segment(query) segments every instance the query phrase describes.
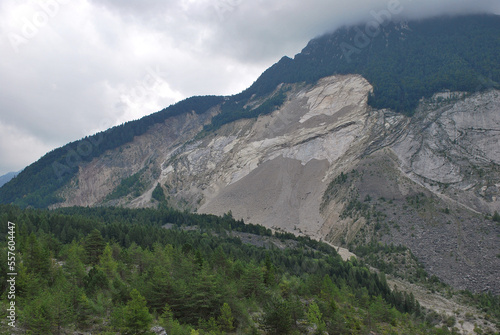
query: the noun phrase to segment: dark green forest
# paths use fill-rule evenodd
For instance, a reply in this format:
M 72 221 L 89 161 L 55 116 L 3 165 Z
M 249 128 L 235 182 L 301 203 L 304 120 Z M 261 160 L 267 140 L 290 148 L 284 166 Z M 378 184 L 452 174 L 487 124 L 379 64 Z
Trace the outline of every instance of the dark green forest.
M 37 334 L 66 334 L 77 330 L 101 334 L 147 334 L 153 325 L 164 327 L 168 334 L 316 334 L 365 334 L 371 331 L 390 334 L 454 334 L 452 326 L 436 326 L 412 295 L 389 288 L 384 275 L 372 272 L 359 260 L 343 261 L 333 248 L 321 242 L 284 233 L 272 233 L 269 229 L 235 220 L 229 212 L 222 217 L 191 214 L 170 209 L 70 208 L 52 211 L 20 208 L 9 205 L 0 205 L 1 236 L 9 236 L 8 221 L 15 223 L 16 259 L 16 333 L 6 326 L 8 285 L 5 276 L 8 271 L 6 263 L 1 261 L 2 333 Z M 257 240 L 277 241 L 286 247 L 279 248 L 274 244 L 243 243 L 236 234 L 245 234 Z M 7 237 L 0 244 L 3 259 L 7 259 Z
M 75 176 L 81 163 L 88 162 L 101 155 L 108 150 L 112 150 L 130 142 L 136 137 L 146 133 L 153 125 L 164 122 L 167 118 L 192 112 L 202 114 L 223 101 L 223 97 L 215 96 L 201 96 L 199 97 L 192 97 L 170 106 L 160 111 L 135 121 L 131 121 L 96 134 L 68 144 L 46 154 L 36 162 L 27 167 L 15 178 L 0 188 L 0 204 L 14 203 L 22 207 L 46 208 L 63 200 L 56 195 L 57 191 Z
M 293 60 L 285 56 L 277 63 L 264 72 L 252 86 L 233 98 L 238 101 L 248 99 L 253 95 L 263 95 L 274 90 L 279 83 L 315 82 L 321 78 L 336 74 L 359 74 L 366 78 L 374 87 L 374 93 L 369 102 L 374 108 L 388 108 L 411 116 L 421 97 L 429 98 L 435 93 L 446 90 L 472 92 L 500 87 L 500 17 L 493 15 L 471 15 L 460 17 L 444 17 L 408 22 L 406 27 L 400 22 L 386 22 L 381 24 L 379 31 L 375 31 L 367 25 L 344 28 L 312 40 Z

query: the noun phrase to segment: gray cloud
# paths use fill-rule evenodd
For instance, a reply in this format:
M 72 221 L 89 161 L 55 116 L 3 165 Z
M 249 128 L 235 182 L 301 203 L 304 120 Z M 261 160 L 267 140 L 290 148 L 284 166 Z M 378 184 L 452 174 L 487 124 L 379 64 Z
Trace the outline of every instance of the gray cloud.
M 371 18 L 371 11 L 383 10 L 398 0 L 360 0 L 347 2 L 338 0 L 317 0 L 308 2 L 296 0 L 146 0 L 142 1 L 122 0 L 1 0 L 0 5 L 0 46 L 2 53 L 0 70 L 0 174 L 13 170 L 18 170 L 34 161 L 49 150 L 107 127 L 149 114 L 190 95 L 237 93 L 250 85 L 260 73 L 284 55 L 293 56 L 301 50 L 311 38 L 335 29 L 342 25 L 357 23 Z M 465 1 L 461 0 L 400 0 L 401 18 L 421 18 L 435 15 L 480 12 L 500 12 L 498 0 Z

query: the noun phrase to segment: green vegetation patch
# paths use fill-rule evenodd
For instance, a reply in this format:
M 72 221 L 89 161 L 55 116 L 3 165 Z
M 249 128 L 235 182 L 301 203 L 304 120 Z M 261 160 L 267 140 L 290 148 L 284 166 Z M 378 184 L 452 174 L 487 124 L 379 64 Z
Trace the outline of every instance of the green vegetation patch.
M 143 172 L 139 171 L 131 176 L 121 180 L 120 184 L 106 197 L 107 201 L 119 199 L 128 195 L 131 194 L 135 197 L 140 196 L 141 192 L 144 191 L 145 187 L 143 180 L 142 182 Z
M 302 82 L 313 83 L 324 77 L 337 74 L 359 74 L 366 78 L 374 87 L 374 91 L 369 100 L 369 104 L 376 108 L 389 108 L 399 112 L 411 115 L 422 97 L 429 98 L 435 93 L 447 90 L 454 91 L 473 92 L 500 87 L 500 17 L 493 15 L 472 15 L 470 16 L 444 17 L 408 22 L 407 28 L 399 23 L 386 22 L 376 34 L 365 34 L 365 25 L 340 29 L 335 32 L 310 41 L 306 48 L 293 59 L 284 57 L 276 64 L 264 72 L 252 86 L 239 95 L 240 99 L 249 98 L 253 95 L 264 95 L 273 90 L 281 83 L 291 83 Z
M 202 96 L 198 97 L 192 97 L 170 106 L 160 111 L 135 121 L 131 121 L 99 133 L 68 144 L 48 153 L 36 162 L 27 167 L 15 178 L 0 188 L 0 204 L 13 203 L 22 207 L 46 208 L 64 200 L 57 195 L 58 191 L 69 182 L 78 172 L 80 165 L 100 156 L 109 150 L 113 150 L 130 142 L 136 137 L 146 133 L 153 125 L 165 122 L 168 118 L 192 112 L 202 114 L 223 101 L 223 97 L 217 96 Z
M 255 108 L 244 107 L 245 101 L 238 101 L 233 98 L 231 98 L 224 103 L 221 107 L 221 113 L 217 115 L 212 119 L 211 124 L 204 126 L 204 132 L 208 132 L 216 130 L 224 125 L 241 119 L 248 119 L 255 118 L 261 115 L 266 115 L 271 113 L 278 109 L 282 106 L 286 99 L 286 90 L 281 89 L 262 103 L 262 104 Z
M 220 334 L 235 333 L 250 334 L 262 331 L 272 334 L 305 334 L 312 328 L 332 334 L 393 333 L 418 334 L 451 334 L 449 328 L 437 329 L 424 322 L 425 312 L 411 294 L 389 289 L 384 276 L 372 272 L 356 259 L 344 263 L 332 247 L 317 241 L 288 234 L 273 234 L 276 239 L 292 239 L 297 242 L 293 248 L 263 248 L 244 243 L 228 234 L 233 230 L 267 236 L 273 235 L 269 229 L 235 220 L 231 216 L 195 215 L 170 209 L 70 208 L 52 211 L 28 209 L 24 210 L 11 206 L 0 205 L 0 219 L 16 222 L 17 259 L 16 304 L 18 329 L 26 333 L 45 334 L 84 332 L 115 334 L 146 334 L 153 325 L 164 327 L 168 334 Z M 7 288 L 5 262 L 0 264 L 0 285 L 3 293 Z M 7 242 L 1 241 L 0 250 L 6 258 Z M 6 234 L 6 225 L 0 225 L 0 233 Z M 1 303 L 5 305 L 7 297 L 3 294 Z

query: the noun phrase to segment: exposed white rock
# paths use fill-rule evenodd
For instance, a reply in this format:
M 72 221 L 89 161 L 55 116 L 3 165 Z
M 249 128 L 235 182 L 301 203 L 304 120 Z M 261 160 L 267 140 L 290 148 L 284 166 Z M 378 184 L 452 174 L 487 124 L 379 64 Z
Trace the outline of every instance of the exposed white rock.
M 299 122 L 302 123 L 316 116 L 322 115 L 333 116 L 344 108 L 350 107 L 353 108 L 361 108 L 365 105 L 367 97 L 367 89 L 371 90 L 370 86 L 362 77 L 356 76 L 339 76 L 321 79 L 315 88 L 306 93 L 308 100 L 309 110 L 306 114 L 302 116 Z
M 423 102 L 415 117 L 411 118 L 385 110 L 372 110 L 366 105 L 371 85 L 359 75 L 323 77 L 315 86 L 294 86 L 288 93 L 288 99 L 278 111 L 252 120 L 241 120 L 225 126 L 214 135 L 194 141 L 194 137 L 218 110 L 204 115 L 188 114 L 170 119 L 124 147 L 111 152 L 81 168 L 77 181 L 65 190 L 64 195 L 68 200 L 63 205 L 92 205 L 100 203 L 118 184 L 121 179 L 139 171 L 147 166 L 156 165 L 159 172 L 155 179 L 140 198 L 120 200 L 122 204 L 133 206 L 150 206 L 151 189 L 159 182 L 174 202 L 182 202 L 201 212 L 221 214 L 231 210 L 237 218 L 298 233 L 305 233 L 320 238 L 330 233 L 340 218 L 331 211 L 342 210 L 334 205 L 324 213 L 319 213 L 323 194 L 329 181 L 341 172 L 348 172 L 366 155 L 387 147 L 394 153 L 403 174 L 444 198 L 451 199 L 477 211 L 492 211 L 499 208 L 498 197 L 499 177 L 489 169 L 489 180 L 481 180 L 478 170 L 500 165 L 500 96 L 498 90 L 466 97 L 463 93 L 448 92 L 434 96 L 429 102 Z M 451 186 L 444 190 L 443 185 Z
M 414 117 L 409 117 L 386 110 L 374 110 L 366 105 L 372 86 L 360 75 L 326 77 L 314 85 L 291 85 L 286 101 L 279 110 L 256 119 L 235 121 L 202 138 L 196 136 L 220 109 L 216 107 L 201 116 L 191 113 L 171 118 L 120 148 L 108 152 L 91 162 L 81 166 L 78 175 L 62 194 L 67 200 L 61 206 L 110 204 L 134 207 L 154 206 L 150 196 L 158 182 L 163 187 L 170 204 L 204 213 L 223 214 L 231 210 L 235 218 L 272 228 L 327 241 L 351 241 L 369 221 L 365 217 L 342 217 L 350 191 L 363 189 L 364 195 L 376 194 L 377 198 L 391 199 L 396 195 L 403 203 L 408 195 L 428 190 L 444 201 L 439 206 L 468 209 L 475 213 L 490 214 L 500 209 L 500 91 L 493 91 L 466 96 L 461 93 L 447 92 L 422 102 Z M 329 183 L 341 173 L 364 167 L 365 173 L 373 175 L 366 185 L 357 185 L 358 189 L 348 189 L 323 204 L 323 198 Z M 121 180 L 138 172 L 142 172 L 145 185 L 140 196 L 130 195 L 110 203 L 105 199 L 119 184 Z M 425 236 L 423 231 L 415 239 L 412 252 L 424 249 L 433 255 L 439 253 L 444 240 L 452 245 L 448 236 Z M 434 269 L 446 265 L 446 258 L 432 258 Z M 468 229 L 469 236 L 475 229 L 458 220 L 457 230 Z M 493 267 L 499 259 L 490 257 L 486 267 Z M 262 100 L 249 101 L 248 106 L 257 106 Z M 483 250 L 496 244 L 485 240 Z M 435 237 L 431 246 L 421 241 Z M 472 266 L 466 255 L 462 255 L 466 266 Z M 462 243 L 464 237 L 455 232 L 458 243 Z M 433 218 L 423 215 L 426 222 L 433 223 Z
M 500 95 L 497 90 L 484 93 L 479 93 L 453 101 L 443 105 L 423 104 L 413 119 L 406 135 L 399 140 L 392 148 L 399 158 L 404 171 L 416 181 L 437 193 L 443 192 L 473 210 L 488 213 L 500 207 L 495 194 L 490 197 L 476 197 L 483 187 L 493 186 L 499 180 L 498 167 L 500 160 Z M 431 187 L 436 183 L 452 186 L 445 190 L 441 190 Z M 483 179 L 483 175 L 488 175 L 488 180 Z M 463 96 L 461 93 L 453 96 Z
M 331 175 L 335 166 L 354 161 L 358 151 L 354 149 L 366 140 L 366 126 L 370 117 L 366 101 L 372 86 L 360 76 L 335 76 L 322 79 L 314 88 L 290 93 L 289 99 L 280 110 L 252 121 L 242 121 L 248 129 L 244 135 L 231 134 L 214 137 L 206 144 L 184 150 L 172 164 L 173 168 L 164 169 L 159 182 L 163 184 L 178 178 L 199 185 L 193 189 L 199 194 L 203 183 L 203 197 L 198 212 L 221 214 L 231 210 L 234 216 L 252 222 L 288 230 L 292 227 L 305 234 L 317 236 L 325 221 L 319 210 L 322 197 L 327 184 L 327 176 Z M 187 192 L 183 196 L 196 196 Z

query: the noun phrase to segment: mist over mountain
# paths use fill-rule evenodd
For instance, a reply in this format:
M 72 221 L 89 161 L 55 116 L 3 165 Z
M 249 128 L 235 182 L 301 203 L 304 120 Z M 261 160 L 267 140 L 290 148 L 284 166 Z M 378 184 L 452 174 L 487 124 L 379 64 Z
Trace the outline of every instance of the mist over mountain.
M 473 92 L 499 86 L 500 77 L 499 66 L 500 56 L 496 52 L 499 41 L 500 21 L 498 16 L 489 15 L 445 17 L 415 21 L 390 21 L 390 16 L 377 15 L 370 22 L 357 26 L 346 27 L 313 40 L 293 59 L 286 57 L 269 69 L 247 90 L 239 96 L 247 98 L 252 94 L 269 92 L 282 82 L 289 83 L 304 81 L 313 82 L 328 75 L 339 74 L 361 74 L 375 87 L 370 103 L 375 108 L 390 108 L 396 111 L 411 114 L 422 97 L 427 98 L 438 92 L 447 90 Z

